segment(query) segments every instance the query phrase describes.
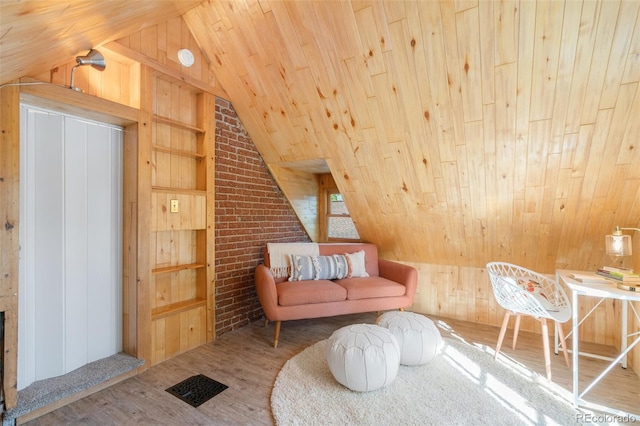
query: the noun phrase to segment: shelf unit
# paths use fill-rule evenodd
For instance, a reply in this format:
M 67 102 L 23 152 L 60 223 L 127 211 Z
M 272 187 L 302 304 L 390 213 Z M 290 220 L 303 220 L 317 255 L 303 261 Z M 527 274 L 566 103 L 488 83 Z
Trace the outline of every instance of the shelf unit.
M 149 294 L 151 314 L 151 366 L 193 348 L 213 339 L 214 322 L 213 297 L 213 214 L 213 174 L 215 122 L 215 100 L 213 95 L 168 76 L 156 72 L 153 82 L 153 97 L 151 143 L 151 227 L 150 243 L 151 277 Z M 177 212 L 171 209 L 175 201 L 178 207 Z

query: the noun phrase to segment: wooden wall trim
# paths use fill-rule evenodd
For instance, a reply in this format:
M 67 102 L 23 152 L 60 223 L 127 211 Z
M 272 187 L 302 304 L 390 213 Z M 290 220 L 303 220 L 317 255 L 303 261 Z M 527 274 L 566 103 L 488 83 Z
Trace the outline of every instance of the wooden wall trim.
M 137 187 L 138 177 L 138 123 L 126 126 L 124 134 L 123 159 L 123 263 L 122 271 L 123 299 L 123 351 L 136 357 L 138 344 L 137 318 L 138 312 L 137 304 L 138 252 L 138 238 L 137 233 L 138 213 L 138 191 Z
M 204 165 L 200 172 L 205 174 L 206 181 L 205 186 L 207 194 L 206 201 L 206 250 L 206 280 L 207 316 L 206 341 L 215 341 L 215 326 L 216 322 L 215 303 L 215 271 L 216 267 L 215 248 L 215 150 L 216 116 L 215 96 L 204 91 L 198 97 L 199 106 L 197 123 L 204 129 L 204 140 L 202 144 Z
M 6 86 L 0 89 L 0 218 L 2 222 L 2 227 L 0 233 L 0 245 L 2 249 L 0 253 L 0 308 L 4 313 L 4 341 L 3 366 L 4 374 L 2 386 L 5 408 L 7 409 L 15 407 L 17 403 L 17 343 L 18 321 L 19 245 L 20 138 L 20 89 L 16 86 Z
M 151 312 L 149 288 L 151 280 L 150 240 L 151 224 L 151 151 L 152 129 L 153 92 L 154 77 L 152 68 L 142 65 L 140 73 L 140 88 L 141 94 L 138 131 L 138 148 L 137 201 L 138 205 L 137 214 L 137 237 L 138 241 L 137 256 L 137 340 L 138 344 L 137 351 L 137 357 L 147 361 L 142 368 L 148 368 L 152 359 L 151 324 Z
M 20 87 L 23 100 L 34 105 L 54 109 L 61 112 L 116 125 L 125 126 L 137 122 L 138 118 L 138 110 L 131 107 L 77 91 L 58 85 L 40 81 L 30 78 L 22 78 L 19 82 L 28 84 Z M 43 84 L 31 84 L 33 83 L 45 83 Z

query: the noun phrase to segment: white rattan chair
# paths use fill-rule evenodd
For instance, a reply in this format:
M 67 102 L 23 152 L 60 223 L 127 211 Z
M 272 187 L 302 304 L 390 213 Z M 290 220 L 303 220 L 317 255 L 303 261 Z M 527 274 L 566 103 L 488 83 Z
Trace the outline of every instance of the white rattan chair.
M 511 314 L 516 316 L 512 349 L 515 349 L 520 322 L 521 315 L 530 315 L 541 321 L 544 353 L 547 378 L 551 381 L 550 355 L 547 319 L 553 320 L 557 330 L 567 366 L 569 366 L 569 360 L 562 323 L 567 322 L 571 317 L 571 306 L 565 291 L 553 279 L 541 274 L 513 264 L 501 262 L 491 262 L 486 265 L 496 300 L 506 311 L 500 332 L 494 357 L 496 358 L 500 350 Z

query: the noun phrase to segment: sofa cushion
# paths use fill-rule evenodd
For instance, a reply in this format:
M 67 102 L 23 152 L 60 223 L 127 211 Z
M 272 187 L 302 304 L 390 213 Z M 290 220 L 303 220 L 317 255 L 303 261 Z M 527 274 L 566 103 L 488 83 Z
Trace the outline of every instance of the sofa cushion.
M 350 263 L 345 255 L 314 256 L 290 254 L 291 274 L 288 281 L 316 280 L 321 279 L 328 280 L 346 278 L 350 272 Z M 359 273 L 364 272 L 364 256 L 362 257 Z M 358 265 L 356 258 L 354 262 Z
M 342 286 L 328 280 L 307 280 L 309 281 L 291 282 L 286 281 L 276 285 L 276 289 L 278 297 L 278 304 L 282 306 L 292 306 L 308 304 L 331 302 L 347 300 L 347 290 Z
M 354 300 L 381 297 L 385 297 L 404 296 L 406 287 L 403 285 L 381 277 L 368 277 L 366 278 L 348 278 L 334 281 L 347 290 L 347 300 Z
M 325 279 L 329 280 L 347 278 L 349 271 L 347 257 L 344 255 L 335 254 L 330 256 L 314 256 L 312 260 L 315 268 L 315 275 L 314 279 Z
M 291 274 L 288 281 L 295 281 L 310 280 L 314 279 L 315 273 L 315 268 L 312 260 L 313 256 L 299 255 L 292 254 L 290 256 Z
M 346 253 L 353 253 L 363 250 L 365 253 L 365 268 L 369 276 L 379 276 L 378 255 L 377 245 L 369 243 L 319 243 L 319 255 L 343 254 Z
M 365 252 L 363 250 L 353 253 L 345 253 L 348 265 L 348 274 L 346 278 L 370 277 L 365 268 Z

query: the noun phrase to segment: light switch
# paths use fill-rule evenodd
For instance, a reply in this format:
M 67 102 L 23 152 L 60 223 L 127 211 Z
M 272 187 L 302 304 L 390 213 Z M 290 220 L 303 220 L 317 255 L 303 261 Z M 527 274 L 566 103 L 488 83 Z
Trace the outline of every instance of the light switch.
M 173 213 L 178 213 L 179 211 L 179 200 L 177 199 L 174 199 L 170 200 L 170 212 Z

